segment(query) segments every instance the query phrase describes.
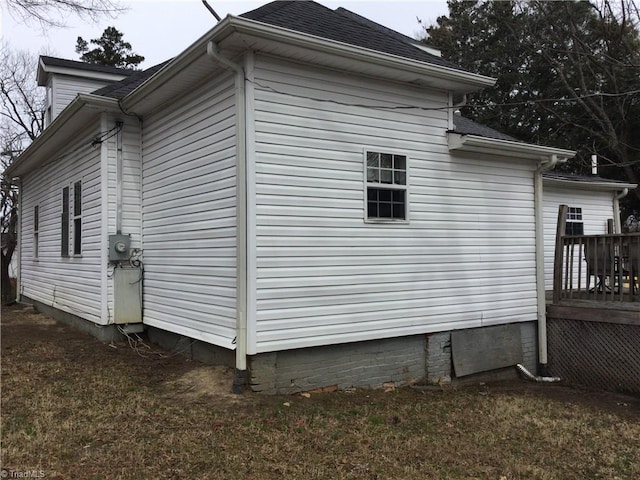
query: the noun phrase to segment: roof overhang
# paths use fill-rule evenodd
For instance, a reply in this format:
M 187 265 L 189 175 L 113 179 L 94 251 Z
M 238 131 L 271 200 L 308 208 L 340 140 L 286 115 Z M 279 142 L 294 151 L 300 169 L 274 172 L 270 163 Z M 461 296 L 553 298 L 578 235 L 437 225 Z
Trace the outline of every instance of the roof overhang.
M 611 191 L 616 192 L 626 190 L 624 189 L 632 190 L 638 187 L 637 184 L 621 182 L 612 180 L 608 182 L 606 179 L 592 180 L 585 180 L 578 177 L 574 179 L 568 178 L 556 178 L 543 175 L 543 182 L 545 186 L 554 186 L 588 190 L 607 191 Z
M 575 156 L 577 151 L 569 150 L 520 142 L 497 139 L 473 135 L 465 135 L 452 132 L 448 132 L 448 138 L 449 150 L 494 155 L 508 156 L 539 161 L 549 161 L 554 157 L 561 161 L 565 161 Z
M 203 73 L 207 67 L 211 71 L 213 62 L 206 55 L 207 44 L 211 41 L 217 43 L 221 52 L 229 58 L 236 58 L 249 49 L 294 60 L 343 71 L 413 84 L 456 93 L 468 93 L 493 85 L 496 79 L 448 67 L 440 66 L 380 52 L 236 16 L 229 15 L 155 74 L 123 99 L 124 109 L 136 109 L 140 103 L 147 103 L 154 94 L 172 80 L 187 79 L 198 72 L 198 63 Z M 175 93 L 168 92 L 169 98 Z
M 5 175 L 9 178 L 19 177 L 36 168 L 51 157 L 51 152 L 64 149 L 73 138 L 77 137 L 78 131 L 84 128 L 93 121 L 97 119 L 102 112 L 120 112 L 117 100 L 89 94 L 78 94 L 76 97 L 6 170 Z
M 46 86 L 49 78 L 49 74 L 59 74 L 111 82 L 119 81 L 127 77 L 127 75 L 106 72 L 102 72 L 83 69 L 46 64 L 42 58 L 39 59 L 36 78 L 38 86 Z

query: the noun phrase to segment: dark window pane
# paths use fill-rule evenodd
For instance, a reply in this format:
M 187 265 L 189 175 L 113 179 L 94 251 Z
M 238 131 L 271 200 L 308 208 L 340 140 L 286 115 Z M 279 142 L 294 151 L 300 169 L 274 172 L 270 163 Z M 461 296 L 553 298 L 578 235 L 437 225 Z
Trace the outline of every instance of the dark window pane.
M 371 187 L 367 189 L 367 202 L 368 218 L 375 219 L 397 219 L 402 220 L 406 219 L 406 192 L 403 190 L 398 190 L 386 188 L 375 188 Z
M 63 188 L 62 197 L 62 205 L 63 213 L 68 213 L 69 211 L 69 187 L 65 187 Z
M 36 233 L 39 229 L 39 206 L 35 206 L 34 209 L 34 221 L 33 219 L 34 225 L 34 231 L 36 231 Z
M 380 170 L 380 183 L 391 184 L 392 182 L 392 171 L 390 170 Z
M 82 191 L 81 182 L 77 182 L 75 183 L 74 184 L 74 216 L 78 216 L 82 214 L 81 208 L 82 200 L 81 202 L 82 196 Z
M 391 203 L 386 203 L 381 202 L 379 205 L 379 217 L 382 218 L 391 218 L 392 209 L 391 207 Z
M 377 218 L 378 216 L 378 206 L 377 202 L 368 202 L 368 218 Z
M 82 227 L 82 223 L 81 219 L 74 219 L 74 254 L 77 255 L 81 254 L 81 249 Z
M 374 167 L 378 168 L 379 166 L 379 155 L 381 154 L 374 152 L 367 152 L 367 165 L 370 167 Z
M 395 171 L 394 174 L 394 184 L 401 185 L 405 185 L 406 183 L 406 174 L 405 172 L 401 172 Z
M 367 181 L 370 182 L 374 182 L 378 183 L 379 181 L 379 170 L 376 168 L 368 168 L 367 171 Z
M 62 204 L 61 227 L 61 256 L 69 256 L 69 191 L 69 187 L 64 187 L 62 194 Z
M 583 235 L 584 233 L 583 227 L 583 223 L 581 222 L 567 222 L 566 224 L 565 231 L 565 235 Z
M 396 219 L 405 219 L 405 205 L 402 203 L 394 203 L 393 206 L 393 218 Z
M 393 202 L 396 203 L 404 203 L 405 199 L 405 192 L 402 190 L 393 190 L 392 194 Z
M 394 157 L 390 154 L 381 154 L 381 165 L 380 163 L 381 168 L 386 168 L 391 169 L 392 167 L 392 157 Z
M 406 170 L 406 157 L 404 156 L 398 155 L 394 155 L 394 164 L 393 168 L 397 170 Z

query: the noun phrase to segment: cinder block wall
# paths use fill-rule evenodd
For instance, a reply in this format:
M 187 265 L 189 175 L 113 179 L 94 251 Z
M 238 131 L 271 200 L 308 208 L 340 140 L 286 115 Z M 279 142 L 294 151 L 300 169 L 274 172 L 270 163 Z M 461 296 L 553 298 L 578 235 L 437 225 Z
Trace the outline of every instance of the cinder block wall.
M 426 381 L 435 384 L 445 384 L 456 380 L 452 367 L 451 331 L 431 334 L 301 349 L 261 354 L 250 357 L 251 387 L 254 391 L 269 394 L 287 394 L 333 386 L 342 389 L 352 387 L 378 388 L 388 381 L 400 385 Z M 520 324 L 523 359 L 523 364 L 531 371 L 535 371 L 537 364 L 537 330 L 535 321 Z M 498 378 L 517 378 L 516 368 L 496 371 Z M 493 372 L 485 372 L 483 378 L 492 379 Z
M 426 379 L 428 383 L 437 384 L 449 383 L 455 380 L 455 373 L 452 366 L 451 331 L 447 332 L 440 332 L 427 335 L 426 346 Z M 536 372 L 538 360 L 537 326 L 537 322 L 525 322 L 520 324 L 520 330 L 523 356 L 522 361 L 523 365 L 531 372 Z M 503 372 L 497 378 L 507 378 L 504 373 L 510 374 L 514 379 L 517 375 L 516 370 Z M 487 378 L 491 378 L 493 372 L 489 372 L 482 374 Z M 474 374 L 473 378 L 478 378 Z
M 425 378 L 425 337 L 421 335 L 413 336 L 284 351 L 255 355 L 250 358 L 251 387 L 254 391 L 269 394 L 284 394 L 310 390 L 334 385 L 339 389 L 354 387 L 364 387 L 377 388 L 388 382 L 393 382 L 397 385 L 414 383 Z

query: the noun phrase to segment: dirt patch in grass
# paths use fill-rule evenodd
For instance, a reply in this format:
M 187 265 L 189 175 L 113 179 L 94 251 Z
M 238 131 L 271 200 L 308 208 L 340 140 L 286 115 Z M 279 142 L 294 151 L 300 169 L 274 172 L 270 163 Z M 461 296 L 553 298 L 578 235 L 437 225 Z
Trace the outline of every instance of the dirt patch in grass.
M 221 479 L 322 478 L 355 479 L 462 479 L 529 480 L 640 479 L 640 399 L 631 397 L 572 389 L 565 386 L 507 382 L 442 389 L 342 392 L 287 396 L 231 395 L 232 371 L 203 365 L 151 346 L 137 345 L 134 350 L 128 343 L 103 344 L 86 335 L 28 310 L 14 308 L 2 311 L 2 467 L 13 472 L 42 472 L 46 478 L 121 479 L 212 478 Z

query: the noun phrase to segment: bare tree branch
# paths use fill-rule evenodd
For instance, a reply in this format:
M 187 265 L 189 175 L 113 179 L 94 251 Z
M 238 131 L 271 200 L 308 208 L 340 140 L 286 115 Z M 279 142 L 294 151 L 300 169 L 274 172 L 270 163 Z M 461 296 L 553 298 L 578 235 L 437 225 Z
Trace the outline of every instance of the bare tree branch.
M 71 16 L 79 17 L 85 20 L 96 21 L 103 16 L 114 17 L 126 10 L 117 0 L 2 0 L 9 12 L 15 17 L 28 24 L 38 23 L 43 29 L 53 27 L 62 27 L 66 25 L 65 19 Z

